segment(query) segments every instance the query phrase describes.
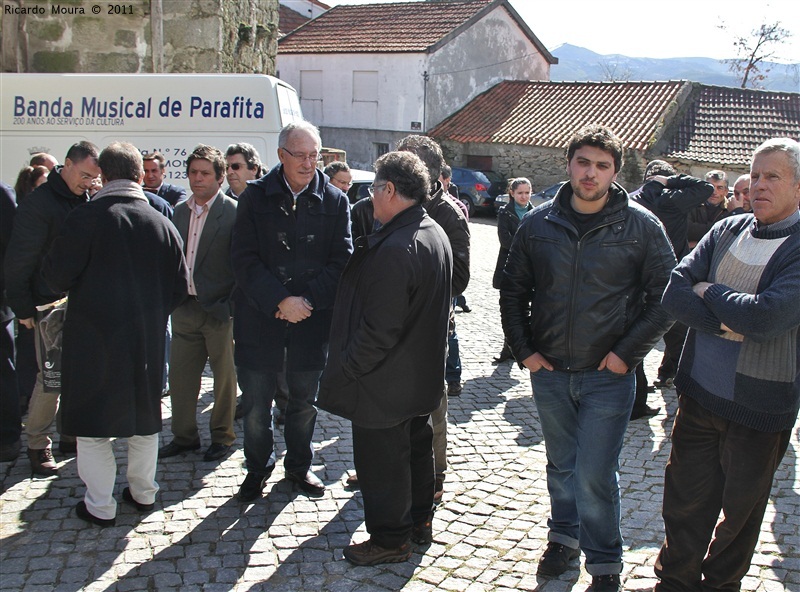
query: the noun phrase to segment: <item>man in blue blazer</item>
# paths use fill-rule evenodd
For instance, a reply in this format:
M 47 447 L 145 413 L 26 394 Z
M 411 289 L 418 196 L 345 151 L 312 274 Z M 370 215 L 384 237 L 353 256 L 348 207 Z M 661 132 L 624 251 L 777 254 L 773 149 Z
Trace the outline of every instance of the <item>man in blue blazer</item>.
M 155 194 L 164 199 L 173 207 L 179 203 L 187 200 L 187 196 L 186 189 L 180 186 L 170 184 L 164 182 L 164 176 L 166 165 L 166 159 L 161 153 L 157 152 L 143 154 L 145 175 L 144 180 L 144 189 Z

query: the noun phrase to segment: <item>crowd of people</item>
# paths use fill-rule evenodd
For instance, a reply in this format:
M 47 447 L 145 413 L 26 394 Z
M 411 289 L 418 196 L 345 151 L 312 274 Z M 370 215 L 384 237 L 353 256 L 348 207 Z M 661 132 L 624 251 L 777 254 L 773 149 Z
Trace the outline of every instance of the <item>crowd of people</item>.
M 234 418 L 243 418 L 246 475 L 236 495 L 243 504 L 257 502 L 277 464 L 274 425 L 284 425 L 284 477 L 310 497 L 324 494 L 325 484 L 311 469 L 318 407 L 352 422 L 354 472 L 347 485 L 361 488 L 368 539 L 345 547 L 343 556 L 356 566 L 401 561 L 432 541 L 434 511 L 443 494 L 447 465 L 447 401 L 462 392 L 454 310 L 470 310 L 462 296 L 470 280 L 469 223 L 438 144 L 427 136 L 409 135 L 377 160 L 369 197 L 350 206 L 346 193 L 353 179 L 345 162 L 317 168 L 322 143 L 318 130 L 306 121 L 285 126 L 278 139 L 278 165 L 267 171 L 252 145 L 197 146 L 185 161 L 189 190 L 165 182 L 165 158 L 118 141 L 100 150 L 89 142 L 74 143 L 60 166 L 51 155 L 35 155 L 12 188 L 2 183 L 2 374 L 0 460 L 13 460 L 21 451 L 22 414 L 27 404 L 27 455 L 33 475 L 55 476 L 60 468 L 52 453 L 55 422 L 61 455 L 74 455 L 86 492 L 75 508 L 78 518 L 104 528 L 116 523 L 114 438 L 128 439 L 128 468 L 121 500 L 143 514 L 155 508 L 157 460 L 203 449 L 196 414 L 204 367 L 212 368 L 214 399 L 204 460 L 215 463 L 229 454 L 235 441 Z M 737 178 L 729 199 L 726 173 L 712 170 L 702 179 L 680 174 L 664 160 L 648 163 L 641 188 L 629 194 L 617 181 L 624 147 L 612 130 L 593 124 L 574 133 L 564 157 L 569 180 L 552 200 L 533 209 L 528 177 L 509 181 L 509 202 L 498 213 L 500 248 L 492 284 L 498 291 L 505 344 L 495 363 L 513 360 L 528 371 L 545 441 L 550 512 L 546 548 L 537 565 L 538 576 L 558 577 L 583 553 L 594 592 L 619 592 L 623 560 L 617 469 L 628 421 L 653 415 L 642 360 L 661 338 L 666 345 L 655 386 L 675 386 L 679 400 L 664 488 L 665 540 L 655 567 L 658 592 L 735 589 L 749 568 L 775 472 L 787 448 L 800 403 L 799 343 L 800 231 L 800 144 L 786 137 L 767 141 L 754 153 L 750 174 Z M 171 440 L 159 448 L 162 396 L 172 399 Z

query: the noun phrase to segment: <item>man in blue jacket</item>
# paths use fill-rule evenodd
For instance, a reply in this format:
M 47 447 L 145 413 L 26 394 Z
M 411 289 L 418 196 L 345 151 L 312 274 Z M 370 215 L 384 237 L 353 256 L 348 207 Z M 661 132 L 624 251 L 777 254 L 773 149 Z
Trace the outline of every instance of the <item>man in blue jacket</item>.
M 715 224 L 673 271 L 663 299 L 665 309 L 690 327 L 675 380 L 679 403 L 672 434 L 672 447 L 665 474 L 663 513 L 666 537 L 655 566 L 658 592 L 740 590 L 758 540 L 775 473 L 788 448 L 800 405 L 800 372 L 797 365 L 800 348 L 800 212 L 800 143 L 786 137 L 765 141 L 754 153 L 751 167 L 749 195 L 754 214 L 730 216 Z
M 620 530 L 620 496 L 616 476 L 619 455 L 634 401 L 634 369 L 672 323 L 659 302 L 676 259 L 663 227 L 652 213 L 629 201 L 626 190 L 614 183 L 622 163 L 622 144 L 609 128 L 590 125 L 573 135 L 567 150 L 567 172 L 571 181 L 563 186 L 551 202 L 524 217 L 514 238 L 501 283 L 501 310 L 504 333 L 516 359 L 529 370 L 547 452 L 547 473 L 551 507 L 547 548 L 538 564 L 538 576 L 558 576 L 584 551 L 593 592 L 619 592 L 622 567 L 622 536 Z
M 252 501 L 258 498 L 275 465 L 275 458 L 271 408 L 279 372 L 285 368 L 289 392 L 284 432 L 287 451 L 284 462 L 285 476 L 307 494 L 322 495 L 325 485 L 311 470 L 316 412 L 315 403 L 321 374 L 326 362 L 331 315 L 339 278 L 351 252 L 349 205 L 346 195 L 332 185 L 316 166 L 321 146 L 319 131 L 305 121 L 288 124 L 280 133 L 278 153 L 280 163 L 261 179 L 250 183 L 240 197 L 232 245 L 232 259 L 236 281 L 234 316 L 235 359 L 244 413 L 244 447 L 247 475 L 238 493 L 240 501 Z

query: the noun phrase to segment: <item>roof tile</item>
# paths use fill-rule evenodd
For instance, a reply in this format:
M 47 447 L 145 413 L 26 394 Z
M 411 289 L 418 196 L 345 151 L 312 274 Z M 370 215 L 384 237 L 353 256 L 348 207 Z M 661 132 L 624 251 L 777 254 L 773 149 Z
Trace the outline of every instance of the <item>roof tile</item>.
M 279 53 L 308 53 L 423 52 L 486 8 L 494 0 L 471 0 L 458 2 L 410 2 L 362 5 L 338 5 L 279 40 Z
M 664 155 L 668 157 L 693 161 L 745 166 L 749 165 L 753 152 L 763 141 L 775 137 L 790 137 L 796 140 L 800 139 L 800 94 L 703 85 L 699 84 L 691 103 L 677 124 L 676 130 Z
M 686 82 L 680 81 L 652 82 L 558 82 L 504 81 L 475 98 L 461 110 L 432 129 L 430 135 L 441 141 L 517 144 L 564 149 L 575 131 L 588 124 L 595 123 L 607 125 L 619 136 L 627 149 L 646 150 L 652 144 L 668 106 L 675 101 Z

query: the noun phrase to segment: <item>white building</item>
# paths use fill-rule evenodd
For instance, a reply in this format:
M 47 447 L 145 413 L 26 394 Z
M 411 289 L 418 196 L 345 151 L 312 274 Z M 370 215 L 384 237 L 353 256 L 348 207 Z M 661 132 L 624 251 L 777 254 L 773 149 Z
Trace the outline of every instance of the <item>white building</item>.
M 277 75 L 298 90 L 305 117 L 320 127 L 325 145 L 346 150 L 349 163 L 358 168 L 370 168 L 376 158 L 392 148 L 395 141 L 411 133 L 423 133 L 459 109 L 477 95 L 503 80 L 549 80 L 549 67 L 557 62 L 506 0 L 471 0 L 442 2 L 412 2 L 365 5 L 339 5 L 296 29 L 280 40 L 277 61 Z

